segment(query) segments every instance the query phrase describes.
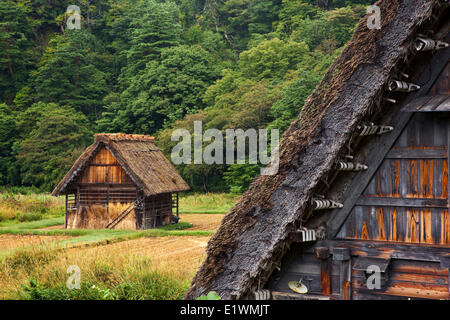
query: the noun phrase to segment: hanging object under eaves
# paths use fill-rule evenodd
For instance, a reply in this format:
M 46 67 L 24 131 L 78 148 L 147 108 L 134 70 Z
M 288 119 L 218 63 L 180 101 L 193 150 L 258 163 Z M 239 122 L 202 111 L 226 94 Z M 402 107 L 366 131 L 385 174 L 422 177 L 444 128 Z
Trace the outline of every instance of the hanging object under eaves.
M 390 132 L 394 130 L 394 127 L 391 126 L 375 125 L 373 123 L 369 123 L 371 124 L 358 126 L 359 134 L 359 136 L 379 135 L 385 134 Z
M 389 83 L 389 90 L 393 92 L 395 91 L 398 92 L 413 92 L 419 90 L 421 87 L 418 85 L 411 83 L 406 82 L 404 81 L 394 80 Z
M 312 203 L 313 205 L 313 210 L 321 210 L 332 209 L 343 208 L 343 204 L 337 202 L 332 200 L 326 199 L 313 199 Z
M 417 38 L 414 45 L 415 49 L 419 52 L 424 51 L 430 51 L 443 49 L 449 47 L 448 43 L 441 41 L 420 37 L 418 38 Z
M 368 169 L 368 166 L 364 165 L 364 164 L 349 162 L 342 161 L 338 161 L 335 166 L 336 170 L 339 171 L 364 171 Z

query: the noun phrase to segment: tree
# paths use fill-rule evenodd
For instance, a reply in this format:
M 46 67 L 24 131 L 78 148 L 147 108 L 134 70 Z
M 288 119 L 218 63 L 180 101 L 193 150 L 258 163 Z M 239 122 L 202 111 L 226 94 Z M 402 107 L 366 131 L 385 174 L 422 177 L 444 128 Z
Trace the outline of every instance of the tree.
M 244 52 L 240 56 L 240 60 L 238 64 L 240 70 L 247 78 L 259 80 L 266 78 L 269 79 L 282 79 L 289 70 L 295 70 L 298 63 L 308 54 L 309 50 L 306 44 L 301 42 L 285 41 L 276 38 L 262 42 L 258 45 Z
M 108 107 L 103 119 L 99 123 L 99 129 L 104 130 L 121 130 L 129 132 L 153 133 L 169 123 L 181 118 L 187 114 L 202 109 L 204 105 L 202 98 L 206 89 L 219 77 L 219 72 L 206 51 L 198 46 L 179 46 L 162 50 L 160 61 L 152 61 L 148 63 L 146 68 L 142 75 L 132 82 L 129 88 L 123 92 L 118 103 L 114 103 Z
M 303 19 L 292 19 L 296 22 L 292 26 L 292 39 L 298 41 L 305 41 L 311 49 L 314 49 L 326 40 L 332 39 L 336 40 L 337 47 L 343 46 L 350 38 L 359 19 L 364 15 L 365 11 L 364 7 L 360 6 L 356 6 L 354 7 L 345 7 L 327 11 L 322 11 L 318 13 L 316 18 L 311 18 L 308 16 Z
M 26 81 L 28 74 L 27 68 L 32 64 L 32 55 L 31 48 L 33 43 L 30 39 L 32 31 L 28 17 L 29 7 L 24 5 L 19 5 L 11 0 L 2 0 L 0 3 L 0 100 L 10 103 L 14 98 L 16 92 Z
M 228 189 L 233 193 L 242 193 L 246 191 L 250 185 L 253 179 L 255 179 L 260 173 L 261 168 L 257 165 L 253 165 L 247 164 L 243 165 L 239 164 L 234 164 L 229 166 L 227 170 L 224 174 L 224 180 L 226 181 Z
M 135 7 L 131 8 L 127 14 L 130 16 L 130 28 L 128 32 L 130 39 L 130 48 L 126 51 L 127 63 L 119 78 L 123 89 L 125 89 L 140 73 L 146 66 L 150 62 L 158 58 L 164 48 L 178 45 L 180 41 L 181 27 L 179 21 L 179 11 L 177 6 L 172 2 L 157 2 L 154 0 L 141 0 Z
M 15 124 L 15 116 L 13 112 L 10 107 L 5 104 L 0 104 L 0 184 L 3 185 L 9 183 L 9 169 L 13 160 L 12 149 L 13 143 L 17 134 Z
M 79 155 L 92 140 L 92 133 L 87 125 L 88 121 L 84 115 L 69 107 L 61 107 L 55 104 L 50 104 L 43 106 L 45 115 L 38 119 L 34 128 L 24 140 L 20 144 L 17 159 L 20 166 L 22 177 L 21 183 L 25 185 L 34 185 L 50 191 L 70 168 Z
M 311 93 L 319 81 L 321 76 L 309 71 L 303 71 L 298 73 L 298 79 L 290 83 L 284 91 L 281 99 L 274 104 L 271 109 L 271 115 L 275 120 L 271 123 L 269 127 L 278 129 L 282 132 L 287 129 L 292 121 L 296 119 L 302 108 L 306 99 Z
M 37 71 L 33 73 L 33 81 L 36 89 L 35 96 L 35 101 L 41 101 L 47 103 L 51 102 L 70 106 L 83 113 L 92 119 L 98 118 L 101 112 L 102 100 L 108 90 L 106 83 L 106 74 L 96 67 L 99 58 L 96 52 L 96 40 L 94 36 L 86 31 L 82 30 L 69 30 L 63 35 L 54 35 L 45 51 Z

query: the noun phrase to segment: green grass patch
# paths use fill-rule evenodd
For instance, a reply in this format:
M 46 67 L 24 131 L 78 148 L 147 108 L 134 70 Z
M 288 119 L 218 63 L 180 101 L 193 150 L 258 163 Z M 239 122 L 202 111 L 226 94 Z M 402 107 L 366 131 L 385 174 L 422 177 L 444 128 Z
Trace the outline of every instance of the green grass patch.
M 239 200 L 240 196 L 223 193 L 214 194 L 214 193 L 205 194 L 195 193 L 183 195 L 180 198 L 179 203 L 180 213 L 193 213 L 216 214 L 224 214 L 228 212 L 235 204 Z
M 68 277 L 67 271 L 68 261 L 75 257 L 66 252 L 53 250 L 49 247 L 38 247 L 40 248 L 21 249 L 0 261 L 0 279 L 7 275 L 9 280 L 20 280 L 15 290 L 3 291 L 3 298 L 35 300 L 174 300 L 182 298 L 189 285 L 189 278 L 179 277 L 175 274 L 165 272 L 154 269 L 149 258 L 131 256 L 125 257 L 114 254 L 106 254 L 101 256 L 89 255 L 82 261 L 78 261 L 79 266 L 82 271 L 80 288 L 69 289 L 66 284 Z
M 180 282 L 158 272 L 154 271 L 142 274 L 134 275 L 129 281 L 121 283 L 113 284 L 107 281 L 104 283 L 92 280 L 83 281 L 80 285 L 80 289 L 68 289 L 65 283 L 60 283 L 56 285 L 43 284 L 33 280 L 29 280 L 28 283 L 22 285 L 22 289 L 20 293 L 21 298 L 28 300 L 181 300 L 187 288 L 186 284 Z
M 42 194 L 30 193 L 27 188 L 22 192 L 11 192 L 10 188 L 0 193 L 0 222 L 12 220 L 12 223 L 18 223 L 26 221 L 35 221 L 54 217 L 63 216 L 65 211 L 64 206 L 64 197 L 53 197 L 49 194 Z
M 176 224 L 167 225 L 159 228 L 157 229 L 169 231 L 176 230 L 183 230 L 188 229 L 194 226 L 190 223 L 184 222 L 180 222 Z
M 18 222 L 14 223 L 9 223 L 2 225 L 0 225 L 0 234 L 3 233 L 8 233 L 19 230 L 34 229 L 38 229 L 50 227 L 64 224 L 64 217 L 55 217 L 57 218 L 52 218 L 36 221 L 27 222 L 19 223 Z

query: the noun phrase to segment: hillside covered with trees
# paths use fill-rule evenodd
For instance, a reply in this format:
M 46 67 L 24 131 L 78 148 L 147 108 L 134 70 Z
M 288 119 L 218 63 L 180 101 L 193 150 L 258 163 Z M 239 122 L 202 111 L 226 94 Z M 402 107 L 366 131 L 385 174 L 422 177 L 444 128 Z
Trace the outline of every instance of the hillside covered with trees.
M 366 6 L 374 2 L 365 0 L 172 0 L 1 0 L 0 5 L 0 185 L 15 186 L 34 186 L 48 191 L 52 189 L 98 132 L 118 132 L 155 135 L 158 146 L 169 155 L 173 143 L 170 139 L 173 129 L 184 128 L 192 130 L 194 121 L 202 120 L 204 129 L 251 128 L 276 128 L 283 132 L 300 111 L 303 104 L 339 51 L 350 38 L 358 20 L 366 13 Z M 181 174 L 194 190 L 243 192 L 259 171 L 258 165 L 192 165 L 178 166 Z M 69 30 L 66 25 L 68 5 L 80 6 L 82 19 L 80 30 Z

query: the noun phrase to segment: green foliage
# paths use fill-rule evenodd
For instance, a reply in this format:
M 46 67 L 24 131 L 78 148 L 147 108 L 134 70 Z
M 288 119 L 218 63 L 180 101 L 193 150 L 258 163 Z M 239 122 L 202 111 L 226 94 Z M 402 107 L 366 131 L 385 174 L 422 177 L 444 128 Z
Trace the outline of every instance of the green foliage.
M 37 212 L 29 212 L 31 213 L 25 212 L 21 212 L 16 214 L 16 219 L 21 222 L 39 221 L 40 220 L 44 217 L 43 216 L 41 213 Z
M 250 164 L 243 165 L 235 164 L 229 166 L 228 170 L 224 174 L 224 179 L 230 187 L 230 192 L 234 194 L 238 194 L 242 193 L 247 190 L 252 180 L 257 177 L 260 173 L 261 168 L 257 165 L 248 165 Z
M 214 291 L 209 292 L 206 296 L 201 296 L 196 299 L 197 300 L 221 300 L 221 297 Z
M 32 30 L 29 19 L 27 17 L 31 9 L 27 2 L 16 3 L 16 1 L 10 0 L 2 0 L 0 3 L 0 100 L 10 102 L 13 100 L 15 93 L 23 84 L 26 80 L 27 76 L 27 69 L 32 61 L 32 46 L 34 43 L 30 39 Z
M 107 92 L 106 81 L 106 74 L 96 67 L 96 55 L 94 50 L 95 42 L 95 37 L 87 32 L 80 30 L 67 31 L 65 35 L 55 35 L 50 41 L 45 51 L 38 69 L 33 75 L 34 82 L 36 90 L 35 96 L 35 100 L 47 103 L 53 102 L 62 105 L 67 105 L 95 119 L 100 114 L 101 108 L 101 101 Z
M 21 141 L 17 158 L 20 164 L 22 175 L 22 183 L 29 185 L 38 185 L 47 190 L 51 190 L 72 165 L 77 158 L 92 139 L 92 133 L 86 125 L 88 122 L 85 116 L 68 107 L 63 107 L 53 104 L 42 105 L 45 109 L 41 110 L 43 114 L 37 117 L 35 127 L 23 141 Z
M 179 222 L 179 223 L 167 225 L 159 228 L 160 229 L 168 231 L 179 230 L 183 230 L 188 229 L 192 227 L 193 227 L 193 225 L 189 223 L 183 222 Z
M 239 68 L 243 75 L 251 79 L 260 80 L 265 78 L 274 79 L 282 79 L 289 70 L 295 70 L 297 65 L 309 52 L 308 46 L 304 43 L 291 41 L 284 41 L 276 38 L 274 39 L 262 42 L 258 45 L 244 52 L 240 55 Z
M 134 6 L 129 9 L 125 14 L 129 16 L 130 26 L 126 33 L 130 38 L 130 47 L 126 52 L 127 63 L 121 74 L 120 79 L 123 88 L 129 85 L 133 79 L 135 79 L 146 66 L 146 64 L 158 58 L 164 48 L 178 45 L 180 41 L 181 27 L 178 20 L 179 12 L 178 7 L 172 2 L 158 2 L 154 0 L 141 0 Z
M 104 118 L 99 123 L 100 130 L 119 130 L 138 133 L 150 133 L 162 128 L 164 124 L 182 118 L 185 114 L 194 112 L 203 107 L 202 97 L 208 86 L 219 77 L 219 72 L 206 51 L 199 46 L 178 46 L 162 50 L 160 59 L 149 62 L 142 74 L 133 81 L 128 89 L 123 92 L 120 98 L 120 102 L 113 103 L 104 114 Z
M 305 100 L 345 43 L 349 40 L 358 20 L 365 12 L 365 6 L 374 2 L 366 0 L 193 0 L 161 1 L 157 0 L 2 0 L 0 6 L 0 185 L 24 185 L 51 190 L 91 139 L 92 132 L 119 132 L 152 134 L 158 136 L 158 145 L 168 156 L 174 144 L 170 139 L 172 131 L 181 127 L 192 131 L 193 121 L 202 120 L 205 129 L 214 128 L 224 131 L 229 128 L 265 128 L 285 130 L 301 110 Z M 205 165 L 182 165 L 177 168 L 193 190 L 206 192 L 231 190 L 236 193 L 244 192 L 259 170 L 253 166 Z M 81 7 L 82 30 L 69 30 L 66 26 L 66 9 L 70 4 Z
M 0 184 L 5 184 L 9 181 L 8 176 L 8 172 L 10 164 L 13 160 L 12 150 L 11 150 L 16 132 L 15 121 L 15 115 L 9 106 L 5 104 L 0 104 Z
M 34 300 L 177 300 L 182 299 L 185 288 L 175 280 L 168 277 L 157 272 L 150 272 L 143 274 L 139 274 L 131 281 L 120 283 L 112 283 L 108 280 L 108 276 L 102 278 L 101 274 L 97 274 L 96 278 L 100 281 L 95 281 L 91 279 L 88 281 L 82 281 L 80 289 L 68 289 L 65 283 L 61 283 L 57 285 L 44 284 L 31 279 L 27 283 L 22 285 L 21 295 L 23 299 Z
M 282 98 L 273 105 L 271 109 L 272 116 L 275 120 L 268 126 L 272 128 L 277 128 L 283 131 L 287 129 L 292 121 L 298 116 L 305 101 L 317 84 L 320 79 L 320 76 L 309 71 L 299 72 L 298 78 L 287 86 L 282 95 Z

